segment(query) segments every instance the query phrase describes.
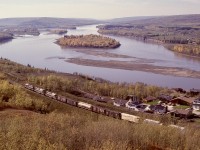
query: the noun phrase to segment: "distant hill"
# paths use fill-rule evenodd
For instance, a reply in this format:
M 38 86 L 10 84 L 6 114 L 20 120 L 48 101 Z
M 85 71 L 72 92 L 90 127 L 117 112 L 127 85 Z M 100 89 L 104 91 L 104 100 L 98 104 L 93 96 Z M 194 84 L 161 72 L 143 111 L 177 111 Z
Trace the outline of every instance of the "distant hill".
M 103 21 L 96 20 L 92 19 L 85 19 L 63 18 L 55 18 L 45 17 L 41 17 L 39 18 L 10 18 L 0 19 L 0 26 L 14 26 L 27 27 L 44 28 L 64 27 L 69 26 L 75 26 L 86 25 L 102 23 Z
M 195 24 L 200 27 L 200 14 L 193 14 L 191 15 L 185 15 L 165 16 L 148 16 L 130 17 L 118 18 L 107 20 L 102 21 L 102 20 L 89 19 L 77 18 L 61 18 L 43 17 L 23 18 L 10 18 L 0 19 L 0 27 L 9 26 L 29 27 L 40 28 L 47 28 L 66 27 L 71 27 L 83 25 L 98 24 L 102 23 L 101 24 L 105 23 L 110 24 L 126 24 L 133 25 L 137 24 L 154 25 L 172 25 L 177 24 L 175 25 L 183 24 L 187 25 Z
M 111 24 L 127 24 L 132 25 L 136 24 L 155 25 L 172 25 L 176 24 L 177 25 L 182 24 L 186 25 L 197 24 L 195 25 L 200 26 L 200 14 L 192 14 L 190 15 L 183 15 L 165 16 L 158 16 L 140 17 L 134 17 L 120 18 L 114 19 L 107 21 Z
M 136 17 L 130 17 L 116 18 L 108 20 L 105 20 L 109 23 L 117 23 L 115 24 L 122 23 L 129 23 L 133 21 L 142 20 L 153 18 L 155 18 L 155 16 L 138 16 Z

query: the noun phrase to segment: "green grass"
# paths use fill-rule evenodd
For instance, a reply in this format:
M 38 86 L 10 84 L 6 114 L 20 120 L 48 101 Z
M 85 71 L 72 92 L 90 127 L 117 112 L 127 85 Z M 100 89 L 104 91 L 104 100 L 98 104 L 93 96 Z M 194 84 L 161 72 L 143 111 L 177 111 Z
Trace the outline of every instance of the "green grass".
M 185 109 L 190 108 L 190 106 L 184 105 L 178 105 L 180 106 L 176 106 L 173 108 L 181 109 Z
M 148 102 L 147 104 L 152 105 L 154 105 L 158 104 L 159 100 L 155 100 L 157 101 Z

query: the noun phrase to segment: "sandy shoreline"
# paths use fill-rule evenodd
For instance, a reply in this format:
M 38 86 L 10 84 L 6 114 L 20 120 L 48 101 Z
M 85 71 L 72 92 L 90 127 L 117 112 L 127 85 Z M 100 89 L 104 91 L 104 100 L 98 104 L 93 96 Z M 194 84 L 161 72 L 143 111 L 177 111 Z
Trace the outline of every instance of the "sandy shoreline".
M 106 68 L 119 69 L 136 71 L 140 71 L 152 73 L 158 74 L 175 76 L 179 77 L 196 78 L 200 79 L 200 71 L 196 71 L 182 68 L 172 67 L 154 66 L 154 65 L 138 63 L 134 61 L 116 61 L 110 60 L 112 61 L 93 60 L 88 59 L 76 58 L 71 58 L 64 61 L 79 65 L 87 66 L 100 67 Z

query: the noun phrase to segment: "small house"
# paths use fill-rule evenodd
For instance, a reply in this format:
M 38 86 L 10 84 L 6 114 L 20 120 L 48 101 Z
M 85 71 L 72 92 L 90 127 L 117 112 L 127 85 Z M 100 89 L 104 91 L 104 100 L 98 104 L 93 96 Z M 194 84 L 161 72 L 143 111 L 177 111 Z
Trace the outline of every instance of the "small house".
M 157 98 L 160 100 L 165 103 L 170 103 L 173 98 L 173 97 L 169 95 L 162 94 Z
M 149 109 L 150 105 L 144 104 L 140 104 L 136 106 L 137 109 L 142 112 L 147 112 L 151 109 Z
M 195 99 L 192 104 L 192 108 L 195 110 L 200 110 L 200 97 L 196 99 Z
M 152 96 L 149 96 L 145 98 L 144 97 L 143 102 L 147 103 L 152 102 L 157 100 L 157 98 Z
M 149 112 L 156 114 L 163 114 L 167 113 L 168 109 L 167 111 L 167 106 L 159 105 L 153 105 L 149 106 Z
M 172 112 L 170 113 L 176 117 L 183 118 L 185 118 L 186 119 L 191 117 L 192 115 L 192 109 L 177 109 Z
M 119 99 L 115 99 L 113 103 L 114 106 L 121 107 L 119 106 L 125 107 L 127 102 L 126 100 Z
M 139 110 L 137 107 L 142 103 L 138 102 L 129 101 L 126 103 L 126 107 L 130 109 L 132 109 L 136 111 L 140 111 Z
M 140 102 L 131 102 L 129 100 L 126 104 L 126 107 L 130 108 L 131 107 L 135 107 L 141 104 Z
M 184 105 L 191 106 L 193 102 L 195 99 L 191 97 L 189 97 L 181 96 L 183 97 L 179 97 L 171 100 L 171 104 L 172 102 L 175 106 L 175 104 Z

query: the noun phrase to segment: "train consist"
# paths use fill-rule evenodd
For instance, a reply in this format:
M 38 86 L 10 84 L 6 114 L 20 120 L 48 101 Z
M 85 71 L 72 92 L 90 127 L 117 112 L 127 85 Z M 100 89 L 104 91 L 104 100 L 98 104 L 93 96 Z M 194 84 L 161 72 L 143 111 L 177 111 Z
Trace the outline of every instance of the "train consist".
M 76 101 L 65 97 L 49 91 L 45 89 L 33 86 L 33 85 L 26 83 L 24 86 L 25 88 L 35 92 L 39 94 L 43 95 L 55 100 L 77 107 L 91 111 L 95 113 L 101 114 L 106 116 L 111 117 L 122 120 L 125 120 L 130 122 L 137 123 L 142 122 L 139 116 L 137 116 L 129 114 L 116 111 L 115 111 L 105 108 L 97 106 L 87 103 L 79 101 Z M 145 119 L 143 122 L 149 124 L 158 125 L 163 125 L 158 121 L 157 121 L 149 119 Z M 169 125 L 169 127 L 171 127 L 183 130 L 184 128 L 185 127 L 181 127 L 174 125 Z
M 70 105 L 73 106 L 85 109 L 96 113 L 104 115 L 118 119 L 126 120 L 135 123 L 139 123 L 139 121 L 140 117 L 128 114 L 115 111 L 105 108 L 89 104 L 90 103 L 87 103 L 79 101 L 79 102 L 65 97 L 49 91 L 42 88 L 36 87 L 30 84 L 26 83 L 25 85 L 25 89 L 26 88 L 37 93 L 48 97 L 53 99 Z

